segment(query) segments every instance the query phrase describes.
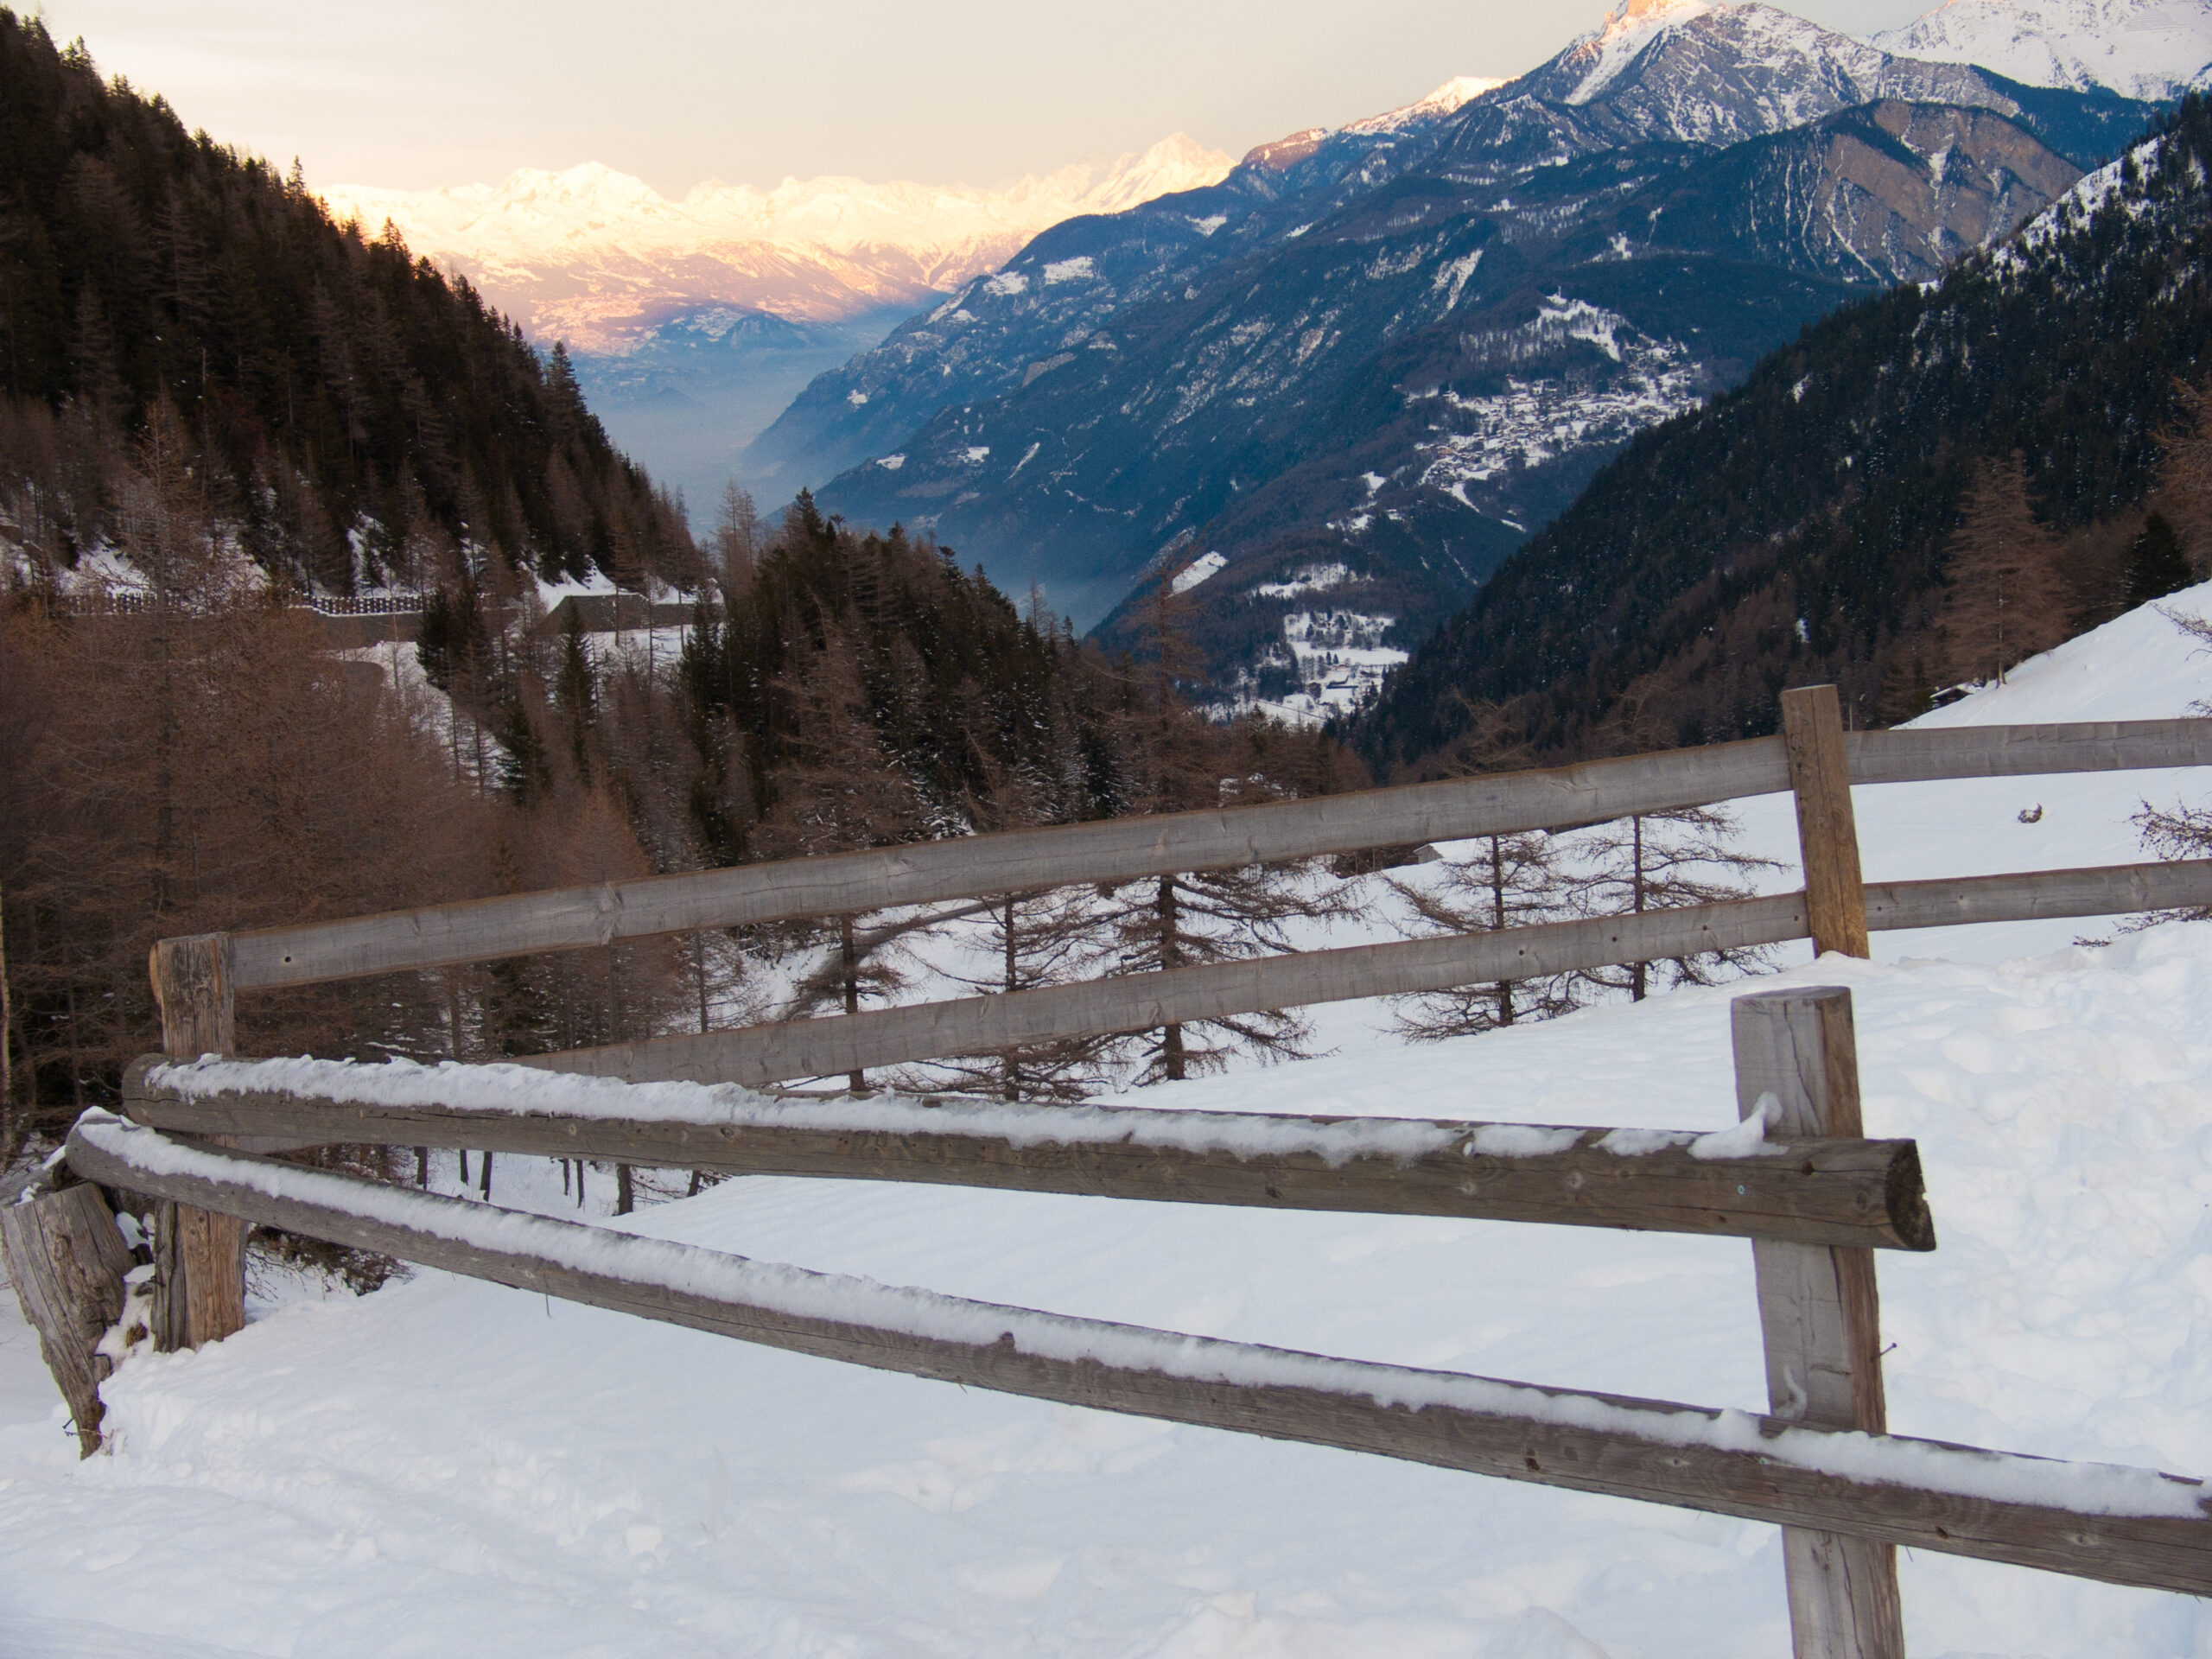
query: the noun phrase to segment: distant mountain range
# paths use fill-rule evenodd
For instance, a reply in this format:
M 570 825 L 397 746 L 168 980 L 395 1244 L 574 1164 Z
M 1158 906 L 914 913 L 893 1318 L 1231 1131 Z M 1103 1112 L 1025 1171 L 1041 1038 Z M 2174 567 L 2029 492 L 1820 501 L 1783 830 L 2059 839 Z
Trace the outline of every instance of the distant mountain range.
M 2106 90 L 2034 87 L 1961 63 L 1905 58 L 1765 5 L 1634 0 L 1533 73 L 1465 103 L 1261 146 L 1218 184 L 1046 231 L 997 272 L 973 279 L 871 352 L 816 381 L 749 449 L 754 474 L 815 485 L 823 505 L 860 523 L 925 524 L 1014 592 L 1033 582 L 1110 645 L 1141 646 L 1147 576 L 1176 580 L 1219 699 L 1317 715 L 1458 608 L 1526 537 L 1560 512 L 1625 440 L 1738 382 L 1761 355 L 1856 295 L 1935 277 L 1959 255 L 2000 238 L 2144 128 L 2157 106 Z
M 995 190 L 831 177 L 786 181 L 767 192 L 711 181 L 671 201 L 639 180 L 594 163 L 556 173 L 520 170 L 503 182 L 414 193 L 340 185 L 322 193 L 334 217 L 398 226 L 413 251 L 464 276 L 540 343 L 565 340 L 590 404 L 623 448 L 648 460 L 660 480 L 683 490 L 694 508 L 708 508 L 732 475 L 751 477 L 743 449 L 815 377 L 880 341 L 897 322 L 950 286 L 995 268 L 1040 231 L 1076 214 L 1114 213 L 1157 196 L 1213 183 L 1228 173 L 1232 159 L 1179 134 L 1108 163 L 1079 163 Z
M 593 162 L 556 173 L 524 168 L 503 181 L 414 193 L 343 184 L 321 192 L 335 219 L 357 218 L 372 232 L 389 219 L 413 250 L 464 276 L 537 340 L 565 340 L 574 353 L 618 353 L 671 318 L 716 307 L 764 313 L 792 323 L 835 323 L 890 306 L 912 307 L 1007 258 L 1041 230 L 1077 213 L 1115 213 L 1156 196 L 1213 183 L 1227 174 L 1232 160 L 1179 133 L 1106 164 L 1078 163 L 999 190 L 828 177 L 785 182 L 768 192 L 711 180 L 672 201 L 637 179 Z
M 1625 0 L 1599 27 L 1510 85 L 1461 79 L 1404 110 L 1258 146 L 1235 166 L 1179 137 L 1102 169 L 1071 168 L 998 194 L 825 180 L 765 193 L 705 185 L 678 203 L 600 168 L 426 194 L 332 191 L 334 209 L 397 222 L 414 246 L 467 275 L 540 337 L 569 339 L 582 385 L 612 431 L 701 507 L 734 474 L 773 499 L 806 486 L 853 521 L 928 528 L 1016 593 L 1031 583 L 1112 645 L 1141 643 L 1134 602 L 1154 575 L 1177 583 L 1220 700 L 1315 716 L 1357 697 L 1569 502 L 1628 438 L 1735 385 L 1762 354 L 1855 296 L 1935 277 L 1962 254 L 1999 239 L 2130 138 L 2212 59 L 2212 0 L 1961 0 L 1873 41 L 1837 34 L 1765 4 Z

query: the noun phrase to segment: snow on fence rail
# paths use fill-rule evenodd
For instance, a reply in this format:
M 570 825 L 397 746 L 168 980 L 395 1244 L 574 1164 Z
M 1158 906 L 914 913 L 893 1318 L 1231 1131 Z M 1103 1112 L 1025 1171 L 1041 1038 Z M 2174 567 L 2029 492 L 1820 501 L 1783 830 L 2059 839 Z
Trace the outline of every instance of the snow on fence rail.
M 1928 1250 L 1936 1246 L 1916 1145 L 1910 1141 L 1766 1137 L 1763 1117 L 1710 1135 L 1417 1120 L 1351 1119 L 871 1098 L 794 1103 L 728 1085 L 634 1084 L 493 1065 L 207 1059 L 180 1065 L 152 1056 L 131 1066 L 123 1109 L 133 1122 L 168 1131 L 289 1143 L 461 1147 L 724 1172 L 888 1180 L 1201 1204 L 1484 1218 L 1776 1239 L 1813 1244 Z
M 67 1143 L 71 1166 L 88 1179 L 521 1288 L 807 1354 L 1049 1401 L 1399 1458 L 1452 1469 L 1690 1508 L 1861 1541 L 1891 1552 L 1899 1544 L 2145 1587 L 2212 1593 L 2212 1524 L 2201 1482 L 2145 1470 L 2053 1461 L 1752 1414 L 1349 1360 L 1038 1313 L 796 1268 L 187 1145 L 97 1111 L 80 1120 Z

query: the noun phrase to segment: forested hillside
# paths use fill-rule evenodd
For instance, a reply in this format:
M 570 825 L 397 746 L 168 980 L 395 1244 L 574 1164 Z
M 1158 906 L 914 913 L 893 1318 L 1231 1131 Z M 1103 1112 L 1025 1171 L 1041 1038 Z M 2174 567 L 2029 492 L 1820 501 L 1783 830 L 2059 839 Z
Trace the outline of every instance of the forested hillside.
M 1860 724 L 1915 714 L 1948 681 L 1977 680 L 2139 598 L 2179 553 L 2206 558 L 2201 402 L 2188 385 L 2212 363 L 2212 109 L 2192 98 L 2152 141 L 2090 180 L 2003 249 L 1967 257 L 1938 286 L 1907 286 L 1820 321 L 1761 363 L 1741 388 L 1638 438 L 1402 671 L 1357 736 L 1374 765 L 1396 773 L 1446 766 L 1482 704 L 1505 703 L 1504 724 L 1548 756 L 1714 740 L 1770 731 L 1782 685 L 1834 678 Z
M 679 513 L 607 440 L 559 353 L 542 361 L 512 325 L 391 238 L 335 225 L 301 180 L 184 127 L 163 100 L 103 79 L 80 44 L 58 51 L 41 21 L 0 8 L 0 483 L 21 541 L 37 558 L 64 567 L 111 537 L 116 479 L 130 436 L 166 410 L 195 457 L 204 500 L 234 525 L 243 550 L 290 585 L 340 593 L 397 575 L 417 581 L 435 539 L 491 547 L 545 574 L 688 575 L 693 551 Z

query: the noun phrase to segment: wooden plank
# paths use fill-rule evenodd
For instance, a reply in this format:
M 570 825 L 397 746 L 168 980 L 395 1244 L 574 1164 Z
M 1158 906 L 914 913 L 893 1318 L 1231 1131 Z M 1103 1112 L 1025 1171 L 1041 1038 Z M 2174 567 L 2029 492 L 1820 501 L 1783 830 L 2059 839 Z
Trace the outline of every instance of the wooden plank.
M 1476 983 L 1806 938 L 1803 895 L 1786 895 L 1513 930 L 1288 955 L 601 1047 L 519 1058 L 516 1064 L 639 1081 L 670 1079 L 764 1084 L 922 1059 L 987 1053 L 1057 1037 L 1142 1029 L 1178 1021 Z M 1910 929 L 1974 922 L 2111 914 L 2212 903 L 2212 860 L 1874 886 L 1866 889 L 1869 919 L 1876 929 Z
M 1887 1433 L 1875 1266 L 1871 1249 L 1759 1240 L 1753 1246 L 1771 1415 L 1810 1426 L 1878 1434 Z M 1850 991 L 1831 987 L 1771 991 L 1736 998 L 1731 1005 L 1735 1077 L 1740 1116 L 1765 1116 L 1771 1131 L 1789 1135 L 1864 1135 Z M 1895 1546 L 1890 1542 L 1789 1526 L 1783 1537 L 1796 1659 L 1904 1659 Z
M 1980 777 L 2005 777 L 2212 765 L 2212 719 L 2193 719 L 1905 729 L 1845 734 L 1844 745 L 1853 783 L 1860 785 L 1905 783 Z
M 83 1458 L 99 1449 L 103 1407 L 97 1389 L 111 1371 L 110 1361 L 96 1349 L 124 1306 L 124 1276 L 135 1263 L 98 1186 L 82 1183 L 0 1205 L 0 1255 L 29 1325 L 38 1333 L 41 1354 L 69 1408 Z
M 1832 951 L 1866 959 L 1871 954 L 1858 842 L 1836 689 L 1831 684 L 1792 689 L 1782 692 L 1781 705 L 1798 826 L 1810 933 L 1816 954 Z
M 1211 868 L 1574 824 L 1777 791 L 1790 786 L 1783 741 L 1770 738 L 1523 772 L 1504 773 L 1265 805 L 995 834 L 873 851 L 537 893 L 235 935 L 236 986 L 252 990 L 594 945 L 692 929 L 868 912 L 898 906 Z M 2212 763 L 2212 720 L 1847 734 L 1844 745 L 1855 784 Z
M 1466 1122 L 1279 1116 L 1105 1108 L 937 1106 L 882 1098 L 861 1107 L 771 1108 L 752 1121 L 733 1121 L 743 1107 L 706 1098 L 696 1118 L 604 1116 L 365 1102 L 329 1091 L 188 1091 L 151 1056 L 126 1074 L 124 1110 L 134 1122 L 169 1132 L 373 1145 L 452 1147 L 725 1172 L 950 1184 L 997 1189 L 1259 1207 L 1486 1218 L 1926 1250 L 1936 1247 L 1914 1142 L 1802 1138 L 1772 1141 L 1755 1157 L 1694 1156 L 1684 1132 L 1670 1145 L 1629 1155 L 1604 1145 L 1609 1131 Z
M 1873 931 L 1898 931 L 1993 922 L 2070 918 L 2148 912 L 2212 905 L 2212 861 L 2175 861 L 2141 864 L 2031 872 L 1942 880 L 1871 884 L 1865 889 L 1869 923 Z
M 516 1063 L 639 1081 L 672 1079 L 766 1084 L 798 1077 L 830 1077 L 906 1060 L 991 1052 L 1061 1035 L 1135 1030 L 1263 1010 L 1544 975 L 1618 961 L 1649 960 L 1803 937 L 1802 895 L 1788 894 L 1730 904 L 1195 966 L 1044 988 L 531 1057 Z
M 1024 830 L 525 894 L 235 935 L 236 984 L 250 990 L 595 945 L 692 929 L 864 912 L 899 906 L 1269 862 L 1367 849 L 1593 821 L 1787 788 L 1787 770 L 1780 739 L 1769 739 L 1282 803 Z
M 2025 1502 L 1970 1495 L 1973 1490 L 2056 1491 L 2069 1465 L 1923 1441 L 1843 1442 L 1855 1454 L 1906 1447 L 1925 1471 L 1915 1484 L 1877 1483 L 1821 1471 L 1834 1431 L 1799 1427 L 1770 1417 L 1734 1420 L 1758 1440 L 1713 1445 L 1719 1412 L 1344 1361 L 934 1297 L 925 1330 L 843 1322 L 804 1309 L 823 1305 L 810 1293 L 868 1295 L 865 1283 L 780 1268 L 757 1275 L 741 1259 L 296 1167 L 274 1178 L 262 1160 L 199 1152 L 111 1119 L 86 1118 L 69 1137 L 70 1165 L 87 1176 L 205 1206 L 225 1205 L 258 1223 L 543 1294 L 818 1357 L 1059 1402 L 1383 1455 L 1473 1472 L 1823 1530 L 2120 1583 L 2199 1594 L 2212 1592 L 2212 1529 L 2199 1482 L 2146 1478 L 2164 1497 L 2178 1487 L 2186 1514 L 2108 1514 L 2109 1503 Z M 697 1287 L 722 1282 L 762 1286 L 754 1293 L 715 1294 Z M 1936 1469 L 1974 1471 L 1943 1491 Z M 1109 1356 L 1173 1356 L 1141 1365 Z M 912 1310 L 921 1293 L 889 1298 Z
M 157 1349 L 167 1351 L 220 1339 L 244 1327 L 244 1228 L 230 1215 L 165 1205 L 156 1215 L 154 1339 Z M 235 979 L 231 936 L 217 933 L 164 939 L 152 947 L 149 972 L 162 1020 L 165 1055 L 191 1060 L 205 1054 L 228 1055 L 235 1052 L 234 1008 Z

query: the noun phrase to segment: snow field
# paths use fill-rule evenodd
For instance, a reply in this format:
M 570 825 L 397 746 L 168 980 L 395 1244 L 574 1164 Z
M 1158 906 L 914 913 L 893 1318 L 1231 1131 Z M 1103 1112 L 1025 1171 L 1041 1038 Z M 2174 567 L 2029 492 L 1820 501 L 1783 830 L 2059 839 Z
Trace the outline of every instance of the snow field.
M 798 1357 L 429 1273 L 365 1298 L 261 1303 L 247 1332 L 203 1353 L 134 1359 L 106 1388 L 114 1452 L 79 1465 L 11 1300 L 0 1297 L 0 1652 L 33 1654 L 435 1654 L 1408 1656 L 1514 1659 L 1772 1655 L 1787 1643 L 1774 1529 L 1008 1398 Z M 2093 950 L 2066 943 L 2099 921 L 1878 935 L 1876 963 L 1823 960 L 1764 983 L 1847 982 L 1855 992 L 1869 1133 L 1919 1139 L 1941 1248 L 1880 1257 L 1891 1422 L 1897 1433 L 2186 1473 L 2212 1471 L 2212 1048 L 2201 1014 L 2212 989 L 2212 925 L 2170 924 Z M 1764 1398 L 1749 1249 L 1738 1241 L 753 1178 L 628 1218 L 637 1232 L 940 1294 L 1349 1357 L 1751 1410 Z M 1328 1058 L 1144 1090 L 1127 1101 L 1164 1108 L 1724 1129 L 1733 1121 L 1725 989 L 1688 991 L 1440 1046 L 1396 1046 L 1375 1003 L 1315 1010 Z M 2177 772 L 1918 785 L 1859 791 L 1864 861 L 1874 880 L 2135 860 L 2134 804 L 2201 798 L 2205 783 Z M 2190 1599 L 1911 1553 L 1902 1568 L 1916 1659 L 2007 1655 L 2212 1656 L 2212 1618 Z M 2070 643 L 1930 722 L 2171 716 L 2212 690 L 2212 659 L 2148 610 Z M 563 1214 L 553 1165 L 501 1157 L 494 1197 Z M 1788 798 L 1743 804 L 1747 840 L 1795 863 Z M 1338 944 L 1385 925 L 1374 916 L 1300 941 Z M 2169 603 L 2212 609 L 2212 588 Z
M 1755 1654 L 1782 1639 L 1779 1558 L 1771 1529 L 1007 1399 L 804 1360 L 429 1274 L 366 1299 L 287 1305 L 206 1353 L 135 1361 L 107 1387 L 116 1453 L 78 1465 L 51 1409 L 0 1432 L 1 1636 L 92 1618 L 74 1652 L 111 1652 L 118 1630 L 222 1637 L 213 1652 L 429 1652 L 461 1634 L 490 1651 L 733 1653 Z M 1919 1136 L 1942 1246 L 1933 1256 L 1881 1258 L 1893 1427 L 1989 1446 L 2190 1471 L 2212 1466 L 2202 1255 L 2212 1176 L 2212 1046 L 2194 1037 L 2212 976 L 2212 927 L 2178 924 L 2115 945 L 2001 967 L 1822 963 L 1789 979 L 1850 982 L 1857 998 L 1870 1133 Z M 639 1232 L 1001 1302 L 1322 1352 L 1751 1409 L 1763 1398 L 1748 1249 L 1738 1242 L 753 1179 L 632 1218 Z M 1422 1109 L 1561 1122 L 1725 1128 L 1731 1116 L 1725 992 L 1695 991 L 1463 1042 L 1323 1061 L 1147 1092 L 1185 1104 L 1379 1116 Z M 2212 1629 L 2188 1600 L 1916 1555 L 1904 1568 L 1915 1653 L 2193 1653 Z

